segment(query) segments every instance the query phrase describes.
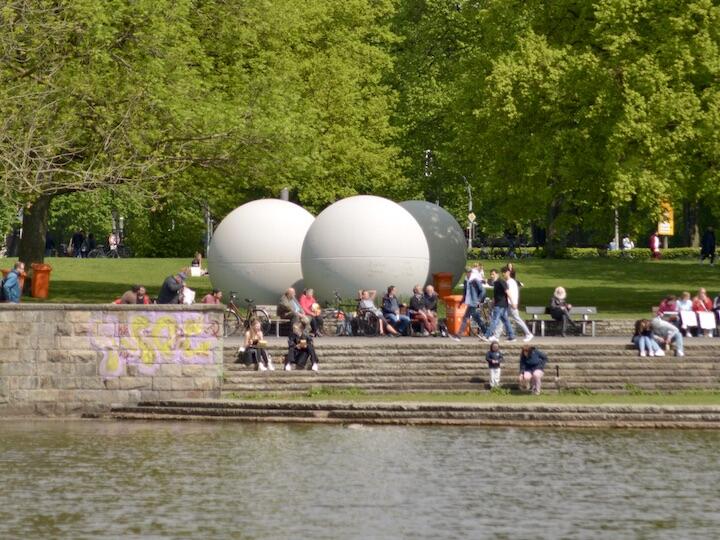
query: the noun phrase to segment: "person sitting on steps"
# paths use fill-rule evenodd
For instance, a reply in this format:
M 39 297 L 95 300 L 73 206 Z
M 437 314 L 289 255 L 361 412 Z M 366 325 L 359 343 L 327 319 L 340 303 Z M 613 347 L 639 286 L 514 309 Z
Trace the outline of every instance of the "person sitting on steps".
M 258 319 L 253 319 L 250 324 L 249 328 L 245 333 L 244 342 L 246 362 L 256 364 L 256 369 L 260 371 L 264 371 L 268 370 L 273 371 L 274 367 L 271 359 L 265 347 L 266 344 L 261 327 L 261 323 Z
M 292 325 L 292 330 L 288 338 L 288 355 L 284 366 L 285 371 L 289 371 L 295 368 L 304 369 L 309 358 L 311 361 L 311 370 L 317 372 L 318 370 L 318 358 L 315 351 L 312 337 L 307 331 L 305 326 L 300 323 L 296 323 Z
M 651 321 L 646 319 L 636 320 L 635 327 L 635 331 L 631 341 L 637 348 L 641 357 L 650 356 L 665 356 L 665 354 L 653 336 L 652 331 Z

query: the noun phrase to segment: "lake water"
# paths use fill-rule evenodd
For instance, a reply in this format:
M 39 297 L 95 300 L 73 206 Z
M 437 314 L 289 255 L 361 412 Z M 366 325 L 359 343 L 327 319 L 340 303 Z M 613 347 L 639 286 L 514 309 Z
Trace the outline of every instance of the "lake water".
M 311 426 L 226 423 L 143 423 L 88 421 L 0 421 L 0 538 L 114 538 L 286 538 L 290 539 L 381 538 L 529 538 L 720 538 L 720 433 L 676 431 L 572 431 L 512 429 Z

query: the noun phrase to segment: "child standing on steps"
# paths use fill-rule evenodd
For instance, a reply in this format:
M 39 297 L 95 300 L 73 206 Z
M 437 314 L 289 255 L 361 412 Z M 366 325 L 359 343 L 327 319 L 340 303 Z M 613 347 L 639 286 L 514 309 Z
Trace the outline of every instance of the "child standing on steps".
M 503 361 L 503 355 L 499 348 L 498 342 L 493 342 L 490 346 L 489 350 L 486 354 L 486 359 L 490 373 L 490 388 L 492 389 L 500 386 L 501 370 L 501 365 Z

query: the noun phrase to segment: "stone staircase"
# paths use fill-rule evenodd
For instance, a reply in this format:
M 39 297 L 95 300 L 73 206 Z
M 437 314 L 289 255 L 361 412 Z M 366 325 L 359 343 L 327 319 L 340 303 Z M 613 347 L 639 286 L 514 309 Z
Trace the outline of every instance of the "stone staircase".
M 534 404 L 512 405 L 439 403 L 376 403 L 277 401 L 247 401 L 225 400 L 195 401 L 187 400 L 143 403 L 130 407 L 115 407 L 110 411 L 95 416 L 120 420 L 181 420 L 267 422 L 324 423 L 352 425 L 365 424 L 511 426 L 523 427 L 624 428 L 651 428 L 720 429 L 720 407 L 706 406 L 661 406 L 554 405 Z
M 403 342 L 381 338 L 360 340 L 353 338 L 346 343 L 340 338 L 331 343 L 318 340 L 316 346 L 320 362 L 320 371 L 282 371 L 282 359 L 286 351 L 285 347 L 271 346 L 270 350 L 276 365 L 276 371 L 259 372 L 250 367 L 235 363 L 235 347 L 226 347 L 223 383 L 223 397 L 238 398 L 267 393 L 276 396 L 304 394 L 314 391 L 340 391 L 370 393 L 434 393 L 487 391 L 488 371 L 484 358 L 488 346 L 473 339 L 466 339 L 459 343 L 448 340 L 430 340 L 416 339 Z M 699 338 L 686 343 L 686 357 L 641 357 L 624 341 L 617 340 L 605 343 L 581 339 L 540 341 L 534 344 L 548 354 L 550 360 L 545 373 L 543 392 L 548 393 L 562 391 L 576 392 L 629 393 L 645 391 L 720 390 L 720 340 Z M 501 343 L 506 360 L 501 382 L 506 389 L 516 389 L 517 366 L 521 345 Z

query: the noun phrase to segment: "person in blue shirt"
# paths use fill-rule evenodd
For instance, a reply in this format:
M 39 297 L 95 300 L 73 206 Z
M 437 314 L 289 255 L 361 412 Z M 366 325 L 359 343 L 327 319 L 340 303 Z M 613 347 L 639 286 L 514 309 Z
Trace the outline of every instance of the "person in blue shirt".
M 476 268 L 468 267 L 466 270 L 466 276 L 463 285 L 464 291 L 462 305 L 466 306 L 463 316 L 458 334 L 451 337 L 460 342 L 460 337 L 464 335 L 465 330 L 468 323 L 471 318 L 475 321 L 479 328 L 481 333 L 485 333 L 486 329 L 486 325 L 479 310 L 486 297 L 482 275 Z
M 548 360 L 547 355 L 535 347 L 526 344 L 522 349 L 519 365 L 519 383 L 522 390 L 528 390 L 528 385 L 534 395 L 539 395 L 541 391 L 541 383 L 545 367 Z
M 18 261 L 14 265 L 13 269 L 9 272 L 2 282 L 3 294 L 6 302 L 13 303 L 19 303 L 21 295 L 20 276 L 24 271 L 25 266 L 23 262 Z
M 394 328 L 400 334 L 407 335 L 410 325 L 410 318 L 406 315 L 400 313 L 400 306 L 396 296 L 396 287 L 391 285 L 387 288 L 387 293 L 382 300 L 382 312 L 386 322 Z

